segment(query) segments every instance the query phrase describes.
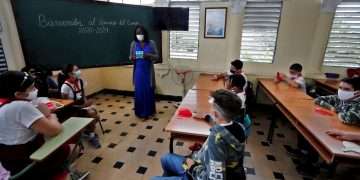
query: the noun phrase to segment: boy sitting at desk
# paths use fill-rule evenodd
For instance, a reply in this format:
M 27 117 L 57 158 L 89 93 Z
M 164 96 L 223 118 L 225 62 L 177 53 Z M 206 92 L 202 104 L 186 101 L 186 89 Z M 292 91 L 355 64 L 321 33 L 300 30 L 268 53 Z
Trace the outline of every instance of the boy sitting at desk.
M 276 77 L 275 78 L 275 82 L 279 83 L 277 82 L 283 81 L 287 83 L 291 86 L 293 87 L 302 89 L 305 93 L 306 91 L 306 86 L 304 77 L 302 75 L 302 69 L 303 69 L 302 65 L 298 63 L 295 63 L 291 65 L 289 69 L 289 75 L 285 75 L 284 73 L 280 73 L 278 72 Z
M 315 99 L 315 104 L 331 110 L 332 111 L 338 113 L 339 118 L 343 123 L 348 124 L 352 124 L 360 126 L 360 77 L 355 77 L 353 78 L 348 78 L 342 79 L 339 85 L 338 93 L 337 95 L 323 96 L 319 97 Z
M 244 89 L 244 88 L 246 84 L 246 80 L 244 76 L 240 74 L 241 75 L 233 75 L 229 76 L 229 79 L 227 83 L 227 89 L 232 91 L 233 92 L 241 99 L 242 103 L 241 109 L 245 109 L 246 95 Z
M 222 79 L 222 78 L 227 79 L 232 75 L 242 75 L 245 79 L 246 83 L 247 82 L 247 78 L 244 72 L 243 71 L 243 62 L 241 60 L 237 59 L 231 62 L 229 71 L 228 72 L 219 74 L 214 76 L 213 80 L 217 80 Z M 246 86 L 246 84 L 244 87 L 245 90 Z
M 243 156 L 245 145 L 245 136 L 244 127 L 240 124 L 234 121 L 240 114 L 241 110 L 240 107 L 242 103 L 240 99 L 232 92 L 225 90 L 217 90 L 211 94 L 212 98 L 210 101 L 213 108 L 214 120 L 216 124 L 210 129 L 210 135 L 200 150 L 196 152 L 189 158 L 173 154 L 167 154 L 161 158 L 161 162 L 164 172 L 163 177 L 152 177 L 153 180 L 171 179 L 192 180 L 202 180 L 213 179 L 222 180 L 231 179 L 242 180 L 246 179 L 243 164 Z

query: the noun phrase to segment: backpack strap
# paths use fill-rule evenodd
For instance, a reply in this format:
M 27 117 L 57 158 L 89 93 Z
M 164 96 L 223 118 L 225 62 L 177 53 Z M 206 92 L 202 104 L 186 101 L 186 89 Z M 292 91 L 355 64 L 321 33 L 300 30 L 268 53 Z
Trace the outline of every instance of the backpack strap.
M 84 84 L 82 79 L 79 79 L 80 83 L 81 98 L 82 102 L 83 101 L 85 97 Z
M 83 95 L 85 95 L 84 88 L 84 84 L 82 79 L 79 79 L 80 86 L 80 90 L 79 91 L 75 91 L 75 90 L 70 83 L 69 83 L 65 81 L 64 84 L 65 84 L 70 87 L 73 93 L 73 98 L 74 102 L 79 102 L 83 102 L 85 96 Z M 77 93 L 81 92 L 79 93 L 81 93 L 81 99 L 77 99 Z M 83 103 L 79 103 L 81 104 Z

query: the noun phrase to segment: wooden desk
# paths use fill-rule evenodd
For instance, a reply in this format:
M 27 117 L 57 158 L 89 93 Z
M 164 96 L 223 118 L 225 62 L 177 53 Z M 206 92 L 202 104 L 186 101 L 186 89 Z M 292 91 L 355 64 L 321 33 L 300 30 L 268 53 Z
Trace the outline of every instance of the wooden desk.
M 165 130 L 171 134 L 169 147 L 170 153 L 173 153 L 173 142 L 175 138 L 182 138 L 191 139 L 197 141 L 204 141 L 210 133 L 209 128 L 210 130 L 210 126 L 206 121 L 192 118 L 186 118 L 178 117 L 178 112 L 180 108 L 188 108 L 194 113 L 199 112 L 206 113 L 211 111 L 211 106 L 209 102 L 208 102 L 210 94 L 210 90 L 189 90 L 178 109 L 175 113 L 171 120 L 166 127 Z
M 71 106 L 74 102 L 73 100 L 67 99 L 62 99 L 50 98 L 50 101 L 56 103 L 54 104 L 59 104 L 63 106 L 58 108 L 54 111 L 57 111 L 65 107 Z
M 63 130 L 61 133 L 56 136 L 49 139 L 37 150 L 32 154 L 31 153 L 30 158 L 33 162 L 26 166 L 26 167 L 16 174 L 12 175 L 10 179 L 17 179 L 22 176 L 37 164 L 37 163 L 42 161 L 52 154 L 55 151 L 83 129 L 88 125 L 95 119 L 91 118 L 84 118 L 74 117 L 69 119 L 62 124 L 63 126 Z M 87 173 L 82 177 L 86 177 L 89 173 Z
M 321 79 L 314 79 L 315 83 L 318 88 L 320 88 L 330 94 L 336 94 L 336 93 L 338 89 L 338 85 L 339 87 L 340 82 L 339 80 L 335 80 Z
M 266 94 L 280 111 L 285 115 L 294 126 L 314 148 L 328 164 L 341 161 L 360 161 L 360 154 L 349 152 L 342 152 L 343 147 L 342 142 L 326 134 L 326 131 L 332 129 L 336 129 L 347 132 L 359 132 L 360 128 L 358 127 L 345 125 L 341 122 L 336 115 L 332 116 L 324 115 L 315 112 L 315 105 L 312 98 L 300 90 L 290 87 L 284 83 L 275 84 L 272 79 L 259 79 L 258 87 L 262 88 Z
M 95 119 L 91 118 L 88 118 L 72 117 L 64 122 L 62 125 L 63 125 L 63 131 L 59 134 L 57 136 L 53 137 L 48 140 L 37 150 L 30 156 L 30 159 L 36 161 L 42 161 L 66 142 L 88 125 Z
M 211 79 L 214 77 L 214 74 L 200 74 L 196 82 L 192 88 L 194 90 L 208 90 L 213 91 L 218 89 L 222 89 L 225 88 L 225 83 L 224 79 L 214 80 Z
M 210 92 L 216 90 L 225 88 L 225 81 L 222 79 L 216 81 L 212 80 L 215 74 L 200 74 L 200 75 L 192 89 L 188 91 L 183 100 L 179 108 L 188 108 L 194 113 L 209 113 L 211 110 L 211 106 L 208 101 L 209 100 Z M 171 120 L 166 127 L 165 130 L 171 134 L 169 147 L 170 153 L 173 153 L 173 142 L 175 138 L 181 138 L 190 139 L 194 141 L 204 141 L 210 133 L 210 126 L 206 121 L 192 118 L 182 118 L 177 116 L 179 110 L 177 110 Z

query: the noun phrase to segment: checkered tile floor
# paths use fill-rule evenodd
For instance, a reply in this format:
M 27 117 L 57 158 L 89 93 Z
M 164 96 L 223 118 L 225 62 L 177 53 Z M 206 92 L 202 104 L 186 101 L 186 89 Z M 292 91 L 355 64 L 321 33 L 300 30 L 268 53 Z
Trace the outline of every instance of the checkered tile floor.
M 86 151 L 76 163 L 76 168 L 80 170 L 87 170 L 91 172 L 89 180 L 147 180 L 153 176 L 162 174 L 160 162 L 160 157 L 164 154 L 168 152 L 169 144 L 169 133 L 162 131 L 176 110 L 175 105 L 176 102 L 166 101 L 157 101 L 157 115 L 152 119 L 144 121 L 135 117 L 133 111 L 133 98 L 131 97 L 108 94 L 101 94 L 94 97 L 96 107 L 100 113 L 106 134 L 102 135 L 99 127 L 97 130 L 101 140 L 102 148 L 98 149 L 94 149 L 86 144 Z M 297 173 L 295 167 L 298 162 L 296 159 L 291 159 L 286 153 L 286 147 L 296 145 L 296 132 L 287 122 L 284 118 L 278 122 L 272 145 L 265 141 L 270 121 L 268 119 L 269 113 L 262 110 L 256 113 L 251 134 L 246 145 L 245 160 L 245 167 L 247 167 L 247 176 L 248 180 L 266 180 L 275 179 L 298 180 L 323 180 L 328 179 L 325 173 L 320 173 L 317 177 L 309 178 L 304 178 Z M 340 165 L 334 179 L 360 179 L 360 166 Z M 175 152 L 181 154 L 186 155 L 190 153 L 188 146 L 192 143 L 182 140 L 175 141 Z

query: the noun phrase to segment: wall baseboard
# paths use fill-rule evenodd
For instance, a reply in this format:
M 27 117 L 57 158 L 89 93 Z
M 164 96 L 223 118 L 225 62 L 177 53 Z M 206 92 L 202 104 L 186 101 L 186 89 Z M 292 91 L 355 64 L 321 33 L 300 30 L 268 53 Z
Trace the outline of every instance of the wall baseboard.
M 114 94 L 118 95 L 129 96 L 133 97 L 134 95 L 134 91 L 115 90 L 113 89 L 104 89 L 97 92 L 91 94 L 86 97 L 88 97 L 90 98 L 95 96 L 99 94 Z M 156 94 L 155 96 L 156 100 L 162 100 L 173 101 L 180 102 L 182 101 L 182 97 L 180 96 L 164 95 L 160 94 Z

